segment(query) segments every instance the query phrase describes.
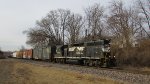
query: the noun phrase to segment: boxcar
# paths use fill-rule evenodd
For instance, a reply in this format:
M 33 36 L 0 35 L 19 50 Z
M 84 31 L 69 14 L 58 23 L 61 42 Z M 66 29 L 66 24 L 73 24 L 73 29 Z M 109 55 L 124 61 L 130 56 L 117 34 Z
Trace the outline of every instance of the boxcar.
M 23 51 L 17 51 L 16 54 L 16 58 L 23 58 Z
M 27 58 L 29 59 L 33 59 L 33 49 L 29 49 L 27 52 Z
M 33 57 L 33 49 L 27 49 L 29 50 L 25 50 L 25 58 L 28 59 L 32 59 Z
M 45 60 L 49 60 L 51 55 L 51 47 L 37 47 L 39 48 L 34 48 L 33 51 L 33 59 Z
M 16 58 L 16 52 L 13 52 L 12 57 L 15 58 Z
M 51 55 L 51 47 L 46 47 L 42 48 L 42 60 L 49 60 Z
M 1 59 L 5 58 L 4 54 L 1 50 L 0 52 L 0 57 Z
M 33 59 L 41 60 L 42 58 L 42 48 L 38 47 L 37 47 L 33 49 Z
M 26 59 L 27 59 L 27 50 L 24 50 L 23 53 L 23 58 Z

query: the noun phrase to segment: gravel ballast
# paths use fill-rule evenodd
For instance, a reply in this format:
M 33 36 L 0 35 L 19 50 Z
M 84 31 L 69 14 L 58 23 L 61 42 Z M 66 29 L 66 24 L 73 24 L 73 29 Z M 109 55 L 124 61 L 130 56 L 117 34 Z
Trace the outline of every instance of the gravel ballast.
M 36 61 L 24 60 L 22 61 L 24 62 L 34 64 L 39 66 L 48 67 L 54 67 L 63 69 L 68 70 L 76 71 L 80 73 L 85 73 L 95 75 L 100 77 L 109 78 L 113 80 L 119 81 L 132 84 L 150 84 L 150 75 L 147 74 L 133 73 L 121 70 L 111 70 L 113 69 L 109 70 L 111 69 L 97 68 L 93 67 L 81 66 L 66 64 L 51 63 L 47 62 Z

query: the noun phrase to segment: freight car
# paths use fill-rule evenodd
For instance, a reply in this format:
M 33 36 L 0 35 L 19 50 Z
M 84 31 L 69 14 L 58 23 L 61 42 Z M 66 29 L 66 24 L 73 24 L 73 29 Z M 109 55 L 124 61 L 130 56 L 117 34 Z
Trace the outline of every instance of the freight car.
M 1 59 L 5 58 L 4 54 L 1 50 L 0 52 L 0 59 Z
M 26 59 L 32 59 L 33 57 L 33 49 L 27 49 L 29 50 L 24 50 L 23 53 L 23 58 Z
M 15 58 L 16 58 L 16 53 L 17 55 L 16 50 L 14 53 L 13 51 L 12 57 Z
M 20 58 L 19 59 L 23 58 L 23 51 L 16 51 L 16 58 Z
M 38 60 L 50 60 L 51 54 L 51 47 L 49 46 L 47 47 L 37 47 L 33 49 L 33 59 Z

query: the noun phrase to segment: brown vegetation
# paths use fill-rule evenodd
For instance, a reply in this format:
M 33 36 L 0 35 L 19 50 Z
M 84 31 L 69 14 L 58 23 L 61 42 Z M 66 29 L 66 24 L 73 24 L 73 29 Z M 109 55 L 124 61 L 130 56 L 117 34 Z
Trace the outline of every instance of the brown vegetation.
M 115 54 L 119 65 L 122 65 L 120 66 L 125 65 L 139 67 L 145 67 L 143 66 L 148 67 L 150 67 L 150 61 L 149 63 L 150 59 L 150 40 L 143 40 L 141 41 L 140 41 L 137 47 L 124 48 L 120 48 L 114 47 L 113 49 L 115 50 L 113 50 Z
M 103 78 L 102 78 L 92 75 L 79 73 L 79 72 L 68 71 L 61 69 L 53 67 L 47 67 L 35 65 L 24 63 L 23 63 L 20 61 L 15 60 L 11 59 L 1 59 L 0 62 L 0 72 L 1 70 L 0 77 L 0 84 L 71 84 L 69 83 L 74 84 L 122 84 L 120 83 L 109 79 Z

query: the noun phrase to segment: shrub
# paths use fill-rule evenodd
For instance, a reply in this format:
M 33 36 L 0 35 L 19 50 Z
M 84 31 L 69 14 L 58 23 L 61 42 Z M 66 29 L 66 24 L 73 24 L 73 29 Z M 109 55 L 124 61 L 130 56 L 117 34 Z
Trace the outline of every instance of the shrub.
M 139 45 L 138 47 L 122 48 L 113 47 L 112 50 L 114 54 L 115 52 L 114 56 L 115 55 L 117 60 L 117 64 L 120 66 L 125 66 L 123 65 L 127 66 L 142 67 L 146 67 L 144 66 L 150 67 L 150 61 L 149 63 L 150 59 L 150 40 L 144 40 L 140 42 L 139 41 Z

